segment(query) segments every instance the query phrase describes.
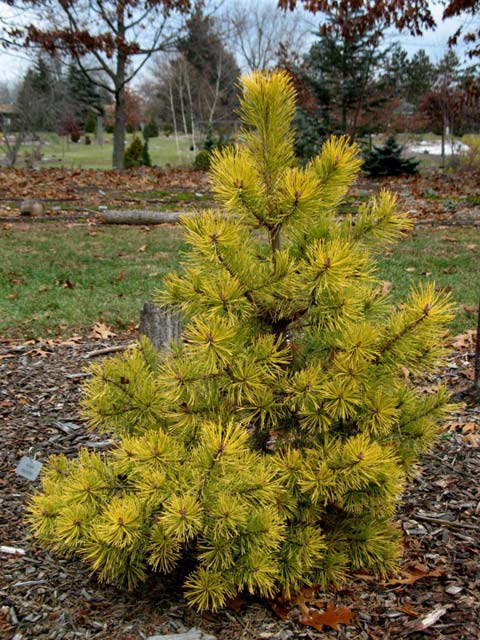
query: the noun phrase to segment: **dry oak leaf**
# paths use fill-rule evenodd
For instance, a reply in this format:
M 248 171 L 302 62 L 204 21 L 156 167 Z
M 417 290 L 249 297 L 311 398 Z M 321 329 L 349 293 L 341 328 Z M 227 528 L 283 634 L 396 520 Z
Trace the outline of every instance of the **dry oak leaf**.
M 270 606 L 274 612 L 280 619 L 284 621 L 288 620 L 290 609 L 284 602 L 278 603 L 272 602 Z
M 339 624 L 350 624 L 356 614 L 347 607 L 343 607 L 337 608 L 333 602 L 329 602 L 327 607 L 323 613 L 321 613 L 317 610 L 311 609 L 305 614 L 300 617 L 299 623 L 313 627 L 319 631 L 323 631 L 323 626 L 327 626 L 337 631 Z
M 280 595 L 275 598 L 275 600 L 270 602 L 270 605 L 275 614 L 282 620 L 286 621 L 292 608 L 292 601 L 287 599 L 281 595 Z
M 237 595 L 227 601 L 226 606 L 231 609 L 238 613 L 239 613 L 243 606 L 247 604 L 246 600 Z
M 317 605 L 322 605 L 315 598 L 316 591 L 318 591 L 318 586 L 312 586 L 300 590 L 293 600 L 293 604 L 299 607 L 303 615 L 308 615 L 310 609 L 308 606 L 308 602 Z
M 106 339 L 117 336 L 105 323 L 101 322 L 97 322 L 92 329 L 89 335 L 93 338 L 100 339 Z
M 465 333 L 449 338 L 446 345 L 458 349 L 473 346 L 475 341 L 475 330 L 467 330 Z
M 468 434 L 463 436 L 463 441 L 471 446 L 475 449 L 479 447 L 480 440 L 480 436 L 476 434 L 472 433 L 468 433 Z
M 384 296 L 388 294 L 392 286 L 392 282 L 390 281 L 383 281 L 382 284 L 381 291 L 381 295 Z
M 424 578 L 439 577 L 445 573 L 445 570 L 439 567 L 431 570 L 427 567 L 419 563 L 412 565 L 401 569 L 398 571 L 403 578 L 390 580 L 383 584 L 388 585 L 411 585 Z

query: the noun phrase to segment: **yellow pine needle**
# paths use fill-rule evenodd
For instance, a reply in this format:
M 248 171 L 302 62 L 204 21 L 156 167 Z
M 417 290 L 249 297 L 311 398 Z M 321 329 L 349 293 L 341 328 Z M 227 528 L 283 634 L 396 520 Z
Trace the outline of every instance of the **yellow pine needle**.
M 142 508 L 139 501 L 133 496 L 127 496 L 122 498 L 113 498 L 100 517 L 98 523 L 95 527 L 96 535 L 98 539 L 110 546 L 121 548 L 129 547 L 136 544 L 140 539 L 143 533 L 144 521 Z
M 203 611 L 208 609 L 214 611 L 222 607 L 226 604 L 227 598 L 233 597 L 235 590 L 231 584 L 227 581 L 221 573 L 213 571 L 200 567 L 192 574 L 187 579 L 185 583 L 187 601 L 199 611 Z
M 208 319 L 196 318 L 185 330 L 183 334 L 183 339 L 190 350 L 194 350 L 200 359 L 203 357 L 207 371 L 211 373 L 216 371 L 218 366 L 226 365 L 233 357 L 234 338 L 236 334 L 235 327 L 231 326 L 227 322 L 217 318 Z
M 177 538 L 167 535 L 161 524 L 157 523 L 153 526 L 150 535 L 149 554 L 149 563 L 155 570 L 159 570 L 164 573 L 168 573 L 172 571 L 181 557 L 181 543 Z
M 166 535 L 170 536 L 182 541 L 188 541 L 201 531 L 203 524 L 203 519 L 204 515 L 202 507 L 195 497 L 191 495 L 186 494 L 184 495 L 173 495 L 168 502 L 165 503 L 163 515 L 159 519 L 159 523 L 164 528 Z
M 62 508 L 55 523 L 55 543 L 61 551 L 62 547 L 70 553 L 72 553 L 78 549 L 92 524 L 92 519 L 97 511 L 83 504 L 69 504 Z

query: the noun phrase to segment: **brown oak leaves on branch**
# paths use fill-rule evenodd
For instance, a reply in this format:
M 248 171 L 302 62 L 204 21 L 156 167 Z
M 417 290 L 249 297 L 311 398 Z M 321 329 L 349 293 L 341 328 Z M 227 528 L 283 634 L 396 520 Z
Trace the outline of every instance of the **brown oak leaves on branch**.
M 55 0 L 46 4 L 43 0 L 7 0 L 7 4 L 22 9 L 28 9 L 41 11 L 51 8 L 59 18 L 64 17 L 64 22 L 57 28 L 42 27 L 35 23 L 26 24 L 23 28 L 13 24 L 7 32 L 12 41 L 21 46 L 39 45 L 42 49 L 53 55 L 58 51 L 66 52 L 74 56 L 83 56 L 92 52 L 103 52 L 110 60 L 117 51 L 127 56 L 147 53 L 133 34 L 134 28 L 145 24 L 151 14 L 157 10 L 164 18 L 174 11 L 187 12 L 191 7 L 191 0 L 145 0 L 141 3 L 137 0 L 88 0 L 80 3 L 76 0 Z M 94 24 L 100 27 L 97 31 L 92 30 L 92 14 L 96 17 Z
M 353 19 L 357 20 L 360 13 L 364 32 L 376 27 L 382 29 L 394 26 L 401 30 L 408 30 L 414 35 L 421 35 L 425 28 L 434 28 L 436 25 L 430 10 L 430 4 L 428 0 L 404 0 L 375 2 L 367 0 L 279 0 L 279 7 L 292 10 L 300 4 L 308 11 L 314 13 L 334 13 L 336 17 L 340 15 L 342 22 L 342 36 L 348 41 Z M 328 25 L 323 25 L 323 28 L 328 30 Z
M 427 0 L 399 0 L 395 1 L 345 0 L 279 0 L 279 6 L 285 10 L 292 10 L 298 5 L 303 5 L 304 9 L 312 13 L 334 13 L 343 17 L 342 35 L 348 40 L 348 36 L 351 31 L 351 18 L 356 14 L 360 14 L 366 31 L 375 27 L 382 29 L 390 27 L 395 27 L 402 31 L 405 30 L 414 35 L 422 35 L 425 29 L 435 29 L 437 25 L 431 12 L 431 3 Z M 478 15 L 480 8 L 480 0 L 446 0 L 442 3 L 444 7 L 443 20 L 461 16 L 473 16 Z M 448 39 L 451 46 L 457 43 L 459 38 L 463 35 L 463 40 L 472 46 L 467 52 L 470 57 L 480 56 L 480 30 L 469 30 L 463 25 Z M 323 24 L 320 29 L 325 32 L 329 30 L 329 24 Z

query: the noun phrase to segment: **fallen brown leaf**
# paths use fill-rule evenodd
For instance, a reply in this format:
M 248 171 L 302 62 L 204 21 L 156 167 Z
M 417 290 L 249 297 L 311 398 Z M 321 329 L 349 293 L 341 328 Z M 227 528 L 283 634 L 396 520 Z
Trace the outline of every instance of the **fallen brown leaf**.
M 431 570 L 427 567 L 419 563 L 406 567 L 399 570 L 400 575 L 404 578 L 396 579 L 392 579 L 383 584 L 388 585 L 411 585 L 422 579 L 433 577 L 438 577 L 444 575 L 445 570 L 439 567 Z
M 285 621 L 288 619 L 290 611 L 290 607 L 287 606 L 285 602 L 279 601 L 271 603 L 271 607 L 274 612 L 281 620 Z
M 303 614 L 308 614 L 309 608 L 307 603 L 319 604 L 315 600 L 315 594 L 318 587 L 312 586 L 300 590 L 293 600 L 292 604 L 298 606 Z
M 385 296 L 390 290 L 392 285 L 392 282 L 388 281 L 383 281 L 382 284 L 381 291 L 381 295 Z
M 480 441 L 480 435 L 472 433 L 463 436 L 463 441 L 471 445 L 475 449 L 479 447 Z
M 475 342 L 475 330 L 467 330 L 465 333 L 449 338 L 447 342 L 447 346 L 450 346 L 456 349 L 459 349 L 473 346 Z
M 62 287 L 63 288 L 72 289 L 76 288 L 77 285 L 75 283 L 68 279 L 64 279 L 66 280 L 58 280 L 57 282 L 58 286 Z
M 238 613 L 241 609 L 243 606 L 247 604 L 246 601 L 239 596 L 238 595 L 233 598 L 227 601 L 227 605 L 226 606 L 231 609 Z
M 323 613 L 321 613 L 315 609 L 310 609 L 307 614 L 300 617 L 299 623 L 313 627 L 319 631 L 322 631 L 324 626 L 327 626 L 335 630 L 338 630 L 338 624 L 350 624 L 355 615 L 348 607 L 343 607 L 337 608 L 333 602 L 329 602 L 327 607 Z
M 92 329 L 89 335 L 93 338 L 100 339 L 106 339 L 117 336 L 115 335 L 117 334 L 113 332 L 112 329 L 102 322 L 97 322 Z

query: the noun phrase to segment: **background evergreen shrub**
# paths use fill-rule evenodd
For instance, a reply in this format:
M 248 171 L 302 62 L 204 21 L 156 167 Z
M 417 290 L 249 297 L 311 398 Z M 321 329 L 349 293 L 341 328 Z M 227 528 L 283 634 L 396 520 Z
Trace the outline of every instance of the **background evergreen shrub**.
M 364 163 L 362 168 L 370 177 L 392 176 L 403 175 L 401 174 L 411 175 L 416 173 L 419 161 L 411 158 L 406 158 L 402 156 L 404 147 L 398 144 L 394 137 L 389 137 L 386 141 L 383 146 L 374 146 L 372 150 L 364 153 Z

